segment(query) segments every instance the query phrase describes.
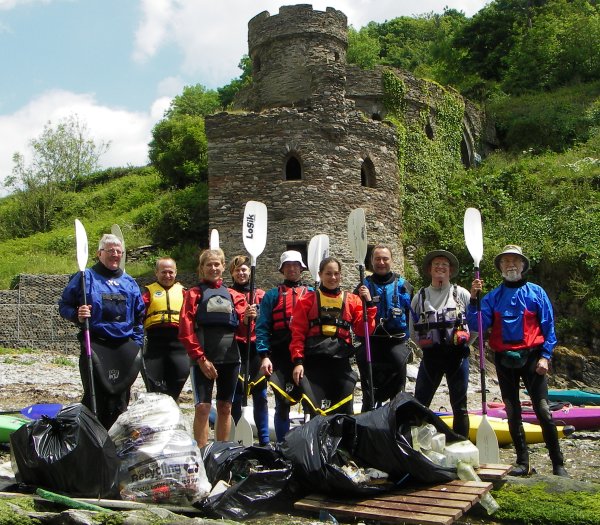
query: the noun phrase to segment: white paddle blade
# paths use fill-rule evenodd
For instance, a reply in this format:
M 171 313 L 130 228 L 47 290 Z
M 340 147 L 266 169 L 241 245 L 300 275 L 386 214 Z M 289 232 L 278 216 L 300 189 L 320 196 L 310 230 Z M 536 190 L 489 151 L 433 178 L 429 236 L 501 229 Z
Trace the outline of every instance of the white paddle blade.
M 82 223 L 77 219 L 75 219 L 76 247 L 77 261 L 79 270 L 83 272 L 85 270 L 88 260 L 88 244 L 87 235 L 84 227 Z
M 123 234 L 118 224 L 113 224 L 111 227 L 111 233 L 117 237 L 121 242 L 123 253 L 119 265 L 123 271 L 125 267 L 126 257 L 125 243 Z
M 479 451 L 479 461 L 483 464 L 496 464 L 500 463 L 498 439 L 486 415 L 484 414 L 479 425 L 476 436 L 476 445 Z
M 308 249 L 308 264 L 309 270 L 314 281 L 319 282 L 319 275 L 318 277 L 319 266 L 322 260 L 329 256 L 329 237 L 325 234 L 319 234 L 311 238 Z
M 234 441 L 239 443 L 246 447 L 253 445 L 253 433 L 252 426 L 243 413 L 235 427 Z
M 243 242 L 247 251 L 251 256 L 254 262 L 257 257 L 262 253 L 266 245 L 267 231 L 267 209 L 264 203 L 256 201 L 248 201 L 245 207 L 243 221 Z
M 211 250 L 216 250 L 220 248 L 220 244 L 219 233 L 217 229 L 213 229 L 211 230 L 209 246 Z
M 366 224 L 365 211 L 361 208 L 357 208 L 350 213 L 348 219 L 348 237 L 351 250 L 356 261 L 359 265 L 363 266 L 367 253 L 368 246 L 367 241 Z
M 465 211 L 464 220 L 464 232 L 465 242 L 469 252 L 474 262 L 475 267 L 479 267 L 483 254 L 483 238 L 481 216 L 479 210 L 473 208 L 469 208 Z

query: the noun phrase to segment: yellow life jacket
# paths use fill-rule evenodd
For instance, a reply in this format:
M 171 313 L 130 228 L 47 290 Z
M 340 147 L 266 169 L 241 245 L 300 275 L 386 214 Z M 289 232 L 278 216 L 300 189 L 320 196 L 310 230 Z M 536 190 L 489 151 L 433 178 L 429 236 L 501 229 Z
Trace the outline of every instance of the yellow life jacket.
M 178 325 L 180 312 L 181 308 L 183 304 L 184 288 L 180 283 L 176 283 L 167 290 L 163 288 L 160 284 L 156 282 L 146 286 L 150 293 L 150 301 L 144 322 L 144 326 L 147 330 L 150 327 L 161 324 L 171 324 Z

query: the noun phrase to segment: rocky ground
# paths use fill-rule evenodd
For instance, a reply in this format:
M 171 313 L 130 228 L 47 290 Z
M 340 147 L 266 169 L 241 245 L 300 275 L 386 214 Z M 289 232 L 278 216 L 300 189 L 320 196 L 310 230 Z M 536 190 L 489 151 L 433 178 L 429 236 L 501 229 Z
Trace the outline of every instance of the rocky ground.
M 18 354 L 0 355 L 0 410 L 19 409 L 35 403 L 61 403 L 65 404 L 79 401 L 82 392 L 77 365 L 77 357 L 56 352 L 45 351 L 28 354 Z M 600 481 L 600 432 L 577 432 L 568 438 L 561 440 L 566 462 L 566 466 L 573 479 L 584 481 Z M 531 445 L 532 463 L 540 475 L 551 475 L 551 465 L 544 445 Z M 481 407 L 481 392 L 477 364 L 474 360 L 469 391 L 469 406 L 475 408 Z M 500 393 L 494 375 L 493 366 L 487 366 L 487 399 L 491 401 L 500 399 Z M 435 397 L 431 408 L 435 410 L 450 406 L 447 394 L 447 388 L 444 381 Z M 188 381 L 181 399 L 181 407 L 188 415 L 193 411 L 191 389 Z M 408 392 L 414 391 L 414 380 L 418 363 L 418 357 L 409 367 L 409 381 L 407 387 Z M 512 463 L 514 456 L 512 447 L 501 449 L 501 460 L 507 463 Z M 133 393 L 145 391 L 143 383 L 139 377 L 133 388 Z M 0 449 L 0 463 L 8 461 L 7 448 Z M 360 388 L 356 396 L 360 399 Z

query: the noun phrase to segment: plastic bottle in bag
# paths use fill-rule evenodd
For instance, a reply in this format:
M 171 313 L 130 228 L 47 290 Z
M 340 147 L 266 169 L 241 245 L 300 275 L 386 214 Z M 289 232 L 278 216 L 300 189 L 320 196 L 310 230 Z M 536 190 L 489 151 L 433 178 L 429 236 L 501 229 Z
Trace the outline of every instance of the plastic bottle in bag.
M 457 466 L 457 475 L 461 480 L 470 481 L 482 481 L 474 471 L 473 466 L 462 461 L 458 461 Z M 482 506 L 486 509 L 488 515 L 491 515 L 499 509 L 499 505 L 490 493 L 488 491 L 482 498 L 480 502 Z

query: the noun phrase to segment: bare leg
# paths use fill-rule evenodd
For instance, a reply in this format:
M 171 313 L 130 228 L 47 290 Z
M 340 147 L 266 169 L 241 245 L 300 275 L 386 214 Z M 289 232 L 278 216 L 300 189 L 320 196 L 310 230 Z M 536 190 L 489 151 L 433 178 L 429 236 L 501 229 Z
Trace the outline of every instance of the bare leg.
M 197 443 L 200 448 L 204 446 L 208 443 L 209 423 L 210 403 L 200 403 L 195 406 L 195 414 L 193 426 L 194 437 Z
M 232 403 L 227 401 L 217 400 L 216 404 L 217 412 L 217 417 L 219 421 L 219 425 L 216 429 L 215 441 L 227 441 L 231 430 L 231 413 Z

